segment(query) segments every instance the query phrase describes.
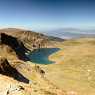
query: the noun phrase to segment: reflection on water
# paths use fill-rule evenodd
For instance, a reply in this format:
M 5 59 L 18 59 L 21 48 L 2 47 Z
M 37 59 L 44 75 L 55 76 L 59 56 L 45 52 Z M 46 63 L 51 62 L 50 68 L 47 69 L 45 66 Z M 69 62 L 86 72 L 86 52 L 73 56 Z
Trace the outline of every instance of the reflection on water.
M 51 64 L 55 62 L 48 60 L 48 57 L 53 53 L 58 51 L 60 49 L 58 48 L 40 48 L 42 49 L 37 49 L 28 54 L 28 56 L 32 63 L 33 62 L 39 64 Z

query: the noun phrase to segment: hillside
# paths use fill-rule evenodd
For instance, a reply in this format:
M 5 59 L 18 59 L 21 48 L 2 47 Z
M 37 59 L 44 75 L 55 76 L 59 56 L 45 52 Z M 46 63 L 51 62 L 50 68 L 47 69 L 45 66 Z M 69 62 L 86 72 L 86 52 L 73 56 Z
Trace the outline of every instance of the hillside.
M 81 39 L 68 40 L 57 45 L 55 46 L 61 48 L 61 50 L 56 53 L 55 53 L 48 58 L 53 61 L 55 60 L 56 62 L 56 64 L 52 64 L 44 67 L 45 66 L 42 66 L 44 70 L 48 71 L 47 72 L 47 75 L 48 79 L 52 79 L 50 80 L 55 83 L 58 86 L 62 88 L 68 92 L 69 93 L 75 93 L 72 95 L 94 95 L 95 93 L 95 38 L 79 38 Z
M 54 46 L 61 49 L 57 52 L 49 56 L 49 58 L 51 61 L 55 61 L 55 64 L 43 65 L 39 64 L 38 66 L 40 66 L 45 72 L 45 74 L 46 80 L 44 81 L 49 80 L 49 83 L 52 84 L 59 89 L 59 88 L 64 90 L 66 93 L 66 95 L 94 95 L 95 93 L 95 60 L 95 52 L 94 54 L 95 48 L 95 38 L 81 38 L 79 39 L 69 40 L 55 44 L 57 45 Z M 29 75 L 28 70 L 22 70 L 21 72 L 25 74 L 28 78 L 33 80 L 38 79 L 37 76 L 34 75 L 32 76 Z M 33 66 L 34 64 L 35 63 L 27 62 Z M 61 95 L 60 93 L 59 95 Z M 63 93 L 62 95 L 64 95 Z
M 12 35 L 12 32 L 8 30 L 9 31 L 6 31 L 0 32 L 0 84 L 4 83 L 4 85 L 0 85 L 0 95 L 66 95 L 64 91 L 56 86 L 45 77 L 43 77 L 43 74 L 45 74 L 45 72 L 40 66 L 36 66 L 30 62 L 25 53 L 29 51 L 30 51 L 31 48 L 26 48 L 25 41 L 24 43 L 24 39 L 22 36 L 23 40 L 22 40 L 18 37 L 24 34 L 23 33 L 25 32 L 14 32 Z M 32 50 L 35 49 L 35 48 L 36 47 L 32 47 Z M 38 48 L 40 47 L 35 46 Z M 22 34 L 20 35 L 19 33 L 20 33 Z M 32 37 L 34 35 L 30 36 Z M 35 40 L 39 39 L 38 37 L 37 39 Z M 32 44 L 34 44 L 33 41 Z M 25 33 L 27 34 L 26 31 Z M 35 32 L 34 34 L 36 34 Z M 35 36 L 37 37 L 39 36 Z M 33 38 L 29 38 L 31 39 Z M 26 38 L 25 39 L 26 41 Z M 31 63 L 28 63 L 29 62 Z
M 3 85 L 1 86 L 0 87 L 0 91 L 1 89 L 2 93 L 9 93 L 10 91 L 10 94 L 4 94 L 7 95 L 53 95 L 94 95 L 95 93 L 95 52 L 94 54 L 95 48 L 95 38 L 84 38 L 68 40 L 62 41 L 48 40 L 46 41 L 50 44 L 47 44 L 46 48 L 51 47 L 55 48 L 59 48 L 59 51 L 50 55 L 49 58 L 49 60 L 54 62 L 55 63 L 46 65 L 42 64 L 36 64 L 29 60 L 25 60 L 26 56 L 23 57 L 24 54 L 31 49 L 32 50 L 36 48 L 30 47 L 28 49 L 22 39 L 21 41 L 20 38 L 14 34 L 13 34 L 9 32 L 5 33 L 2 40 L 2 35 L 0 35 L 1 39 L 0 40 L 0 65 L 1 63 L 0 68 L 1 72 L 0 77 L 0 83 L 5 81 L 7 82 L 3 84 L 7 87 L 5 89 Z M 23 34 L 21 33 L 23 32 L 18 32 L 17 35 L 19 35 L 19 33 Z M 16 76 L 15 78 L 13 73 L 15 73 L 17 77 Z M 28 83 L 24 81 L 26 80 L 29 82 Z M 18 48 L 15 47 L 18 46 Z M 0 95 L 2 95 L 1 92 Z M 3 91 L 5 90 L 6 92 Z M 16 94 L 19 93 L 21 94 Z M 20 52 L 20 56 L 19 54 Z

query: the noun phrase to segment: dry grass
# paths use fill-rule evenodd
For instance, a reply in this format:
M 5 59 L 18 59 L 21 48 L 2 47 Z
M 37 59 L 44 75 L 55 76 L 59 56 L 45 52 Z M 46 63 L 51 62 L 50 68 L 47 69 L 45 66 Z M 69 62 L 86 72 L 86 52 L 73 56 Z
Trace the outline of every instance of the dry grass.
M 84 39 L 71 40 L 71 41 L 69 40 L 55 46 L 61 48 L 61 50 L 54 54 L 49 57 L 50 60 L 56 61 L 56 64 L 54 64 L 46 66 L 42 66 L 47 72 L 47 77 L 54 83 L 68 92 L 73 91 L 78 94 L 74 94 L 76 95 L 95 95 L 95 38 L 82 38 Z

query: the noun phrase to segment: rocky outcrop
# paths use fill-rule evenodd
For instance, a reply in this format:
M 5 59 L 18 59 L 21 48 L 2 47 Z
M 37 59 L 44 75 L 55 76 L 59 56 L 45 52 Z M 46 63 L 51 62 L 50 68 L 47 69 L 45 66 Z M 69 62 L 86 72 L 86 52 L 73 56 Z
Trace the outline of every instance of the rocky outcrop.
M 29 83 L 29 80 L 27 79 L 14 68 L 10 65 L 6 58 L 4 58 L 0 57 L 0 74 L 6 75 L 7 76 L 12 77 L 17 80 L 22 82 Z
M 15 52 L 19 59 L 27 61 L 28 60 L 29 60 L 27 56 L 24 54 L 28 51 L 29 51 L 23 44 L 21 41 L 14 37 L 8 35 L 4 33 L 1 33 L 0 36 L 0 44 L 4 44 L 7 45 L 12 48 L 13 51 Z
M 31 92 L 32 94 L 32 89 L 30 85 L 25 83 L 19 82 L 10 77 L 6 76 L 0 74 L 0 95 L 32 95 Z
M 0 33 L 4 33 L 8 35 L 12 35 L 11 36 L 16 38 L 23 42 L 23 43 L 25 46 L 26 47 L 31 50 L 40 48 L 47 47 L 49 42 L 48 41 L 48 37 L 40 33 L 35 32 L 27 30 L 18 29 L 12 28 L 7 28 L 9 29 L 4 29 L 0 30 Z

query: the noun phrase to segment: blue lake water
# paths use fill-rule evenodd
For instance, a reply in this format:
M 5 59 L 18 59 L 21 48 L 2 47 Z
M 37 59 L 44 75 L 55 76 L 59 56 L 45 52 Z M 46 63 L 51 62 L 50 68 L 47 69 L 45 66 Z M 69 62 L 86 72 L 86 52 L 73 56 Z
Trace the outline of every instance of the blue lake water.
M 52 54 L 58 51 L 59 50 L 61 49 L 57 48 L 42 48 L 40 49 L 36 49 L 30 53 L 29 52 L 28 56 L 31 62 L 38 64 L 51 64 L 55 62 L 49 60 L 48 57 Z

